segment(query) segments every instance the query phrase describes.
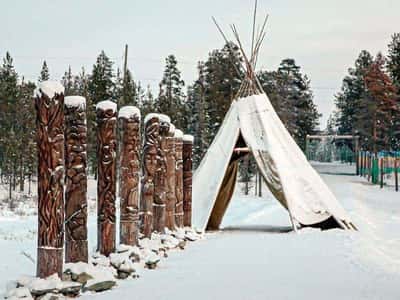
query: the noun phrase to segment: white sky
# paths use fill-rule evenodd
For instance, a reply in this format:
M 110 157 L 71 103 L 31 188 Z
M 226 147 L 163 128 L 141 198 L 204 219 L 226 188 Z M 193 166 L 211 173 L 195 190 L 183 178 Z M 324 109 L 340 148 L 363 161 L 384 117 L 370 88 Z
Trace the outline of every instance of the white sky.
M 165 57 L 170 54 L 176 54 L 185 82 L 190 83 L 196 76 L 197 61 L 206 59 L 209 51 L 224 46 L 220 36 L 211 20 L 211 15 L 215 16 L 228 32 L 228 23 L 236 23 L 243 39 L 250 37 L 253 0 L 156 0 L 150 1 L 71 0 L 67 1 L 45 0 L 26 1 L 20 0 L 0 0 L 2 15 L 0 19 L 0 54 L 2 58 L 7 50 L 11 52 L 18 72 L 31 80 L 37 80 L 43 59 L 47 59 L 52 79 L 58 80 L 70 64 L 75 74 L 84 66 L 89 72 L 97 56 L 102 49 L 114 60 L 117 66 L 122 66 L 122 57 L 125 43 L 129 45 L 128 65 L 133 72 L 137 81 L 157 87 L 162 75 Z M 342 79 L 360 51 L 366 49 L 375 54 L 379 51 L 385 52 L 392 33 L 400 31 L 400 0 L 331 0 L 259 0 L 259 13 L 269 13 L 268 34 L 259 58 L 259 66 L 265 69 L 275 69 L 281 60 L 288 57 L 294 58 L 311 80 L 319 110 L 323 113 L 322 128 L 333 107 L 333 95 L 339 90 Z

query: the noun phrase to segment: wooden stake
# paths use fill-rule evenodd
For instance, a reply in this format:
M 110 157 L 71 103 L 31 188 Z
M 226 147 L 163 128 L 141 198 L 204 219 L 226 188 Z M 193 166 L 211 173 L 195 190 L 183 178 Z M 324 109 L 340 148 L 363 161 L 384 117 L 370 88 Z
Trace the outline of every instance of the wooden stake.
M 167 144 L 166 140 L 170 127 L 170 121 L 168 117 L 164 115 L 163 119 L 160 116 L 160 121 L 158 153 L 157 168 L 155 175 L 154 184 L 154 199 L 153 206 L 154 218 L 153 222 L 154 230 L 160 233 L 165 233 L 166 219 L 166 206 L 167 184 L 167 160 L 166 156 L 167 150 Z
M 86 150 L 87 146 L 86 109 L 86 100 L 82 97 L 73 96 L 65 98 L 65 119 L 66 127 L 65 134 L 66 144 L 65 149 L 66 179 L 65 202 L 65 260 L 67 263 L 84 262 L 88 262 L 87 222 L 87 176 L 86 172 L 87 164 L 87 154 Z
M 383 162 L 383 158 L 381 158 L 379 159 L 380 165 L 379 163 L 380 167 L 380 188 L 383 188 L 383 183 L 384 173 Z
M 175 219 L 175 208 L 176 202 L 175 185 L 176 179 L 175 174 L 176 170 L 175 149 L 175 138 L 169 135 L 166 139 L 166 159 L 167 167 L 166 172 L 167 182 L 166 205 L 166 227 L 171 230 L 174 230 L 176 226 Z
M 157 114 L 146 118 L 145 123 L 144 146 L 143 150 L 142 169 L 143 176 L 142 179 L 140 211 L 142 219 L 141 226 L 141 231 L 145 237 L 150 238 L 153 230 L 153 210 L 154 188 L 154 177 L 156 172 L 157 166 L 158 145 L 159 143 L 158 139 L 159 135 L 159 119 Z
M 183 213 L 184 215 L 183 208 L 183 164 L 182 155 L 183 145 L 182 136 L 176 134 L 175 139 L 175 161 L 176 159 L 175 186 L 176 201 L 175 210 L 175 221 L 177 227 L 183 227 Z
M 395 181 L 395 187 L 396 193 L 399 189 L 398 184 L 398 159 L 396 158 L 394 158 L 394 165 Z
M 103 101 L 98 103 L 96 108 L 97 122 L 97 131 L 98 175 L 97 190 L 98 212 L 98 249 L 101 254 L 107 256 L 115 250 L 116 228 L 116 214 L 115 210 L 116 186 L 116 134 L 117 114 L 116 116 L 117 107 L 116 103 L 109 101 Z
M 120 109 L 119 114 L 119 118 L 121 129 L 120 164 L 120 176 L 119 180 L 120 184 L 120 244 L 131 245 L 138 245 L 139 223 L 139 191 L 140 169 L 139 149 L 140 145 L 140 112 L 136 107 L 130 106 L 125 106 Z
M 184 136 L 183 141 L 183 150 L 182 154 L 183 160 L 183 204 L 184 216 L 183 225 L 188 227 L 192 227 L 192 163 L 193 141 L 193 136 Z
M 35 106 L 37 114 L 36 122 L 37 126 L 38 170 L 38 238 L 37 261 L 37 276 L 43 278 L 56 273 L 61 276 L 63 267 L 64 221 L 64 190 L 63 192 L 64 173 L 64 89 L 59 83 L 49 82 L 43 82 L 39 87 L 39 91 L 35 96 Z

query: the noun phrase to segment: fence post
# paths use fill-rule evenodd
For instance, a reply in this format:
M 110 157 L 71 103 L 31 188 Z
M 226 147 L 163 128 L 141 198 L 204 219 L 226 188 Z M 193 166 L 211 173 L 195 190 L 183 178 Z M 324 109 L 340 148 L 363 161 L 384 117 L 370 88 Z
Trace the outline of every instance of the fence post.
M 380 188 L 383 188 L 383 183 L 384 171 L 383 162 L 383 158 L 381 158 L 379 159 L 380 163 L 379 166 L 380 164 Z
M 169 132 L 166 138 L 166 168 L 167 166 L 166 173 L 167 180 L 166 201 L 166 227 L 170 230 L 174 230 L 176 226 L 175 217 L 175 208 L 176 202 L 175 185 L 176 179 L 175 174 L 176 170 L 175 149 L 175 140 L 174 136 L 175 128 L 173 124 L 171 124 Z
M 86 110 L 86 102 L 85 98 L 78 96 L 65 97 L 65 122 L 66 126 L 65 133 L 66 144 L 65 149 L 66 180 L 65 201 L 65 262 L 88 262 L 87 222 L 87 151 L 86 153 L 87 143 Z
M 192 226 L 192 160 L 193 144 L 194 140 L 192 135 L 183 135 L 183 149 L 182 153 L 183 161 L 183 204 L 184 216 L 183 225 L 190 227 Z
M 396 155 L 394 158 L 394 180 L 396 191 L 397 193 L 399 190 L 399 172 L 397 168 L 399 167 L 398 161 Z
M 56 273 L 61 276 L 63 267 L 64 223 L 64 193 L 63 189 L 64 175 L 64 89 L 60 83 L 47 81 L 40 84 L 39 88 L 35 93 L 35 105 L 37 116 L 36 122 L 37 128 L 38 168 L 38 223 L 37 276 L 43 278 Z
M 183 227 L 183 213 L 184 215 L 183 208 L 183 163 L 182 158 L 183 142 L 182 140 L 183 136 L 183 132 L 177 129 L 175 132 L 175 161 L 176 159 L 175 186 L 176 201 L 175 210 L 175 220 L 177 228 Z
M 153 230 L 153 210 L 154 188 L 154 178 L 157 167 L 157 159 L 159 143 L 158 139 L 159 137 L 159 118 L 158 114 L 148 114 L 144 121 L 145 130 L 144 135 L 144 140 L 142 166 L 142 175 L 143 173 L 142 182 L 140 204 L 140 213 L 142 218 L 141 231 L 145 237 L 150 238 Z
M 153 224 L 154 230 L 160 233 L 164 233 L 166 224 L 166 205 L 167 183 L 167 160 L 166 156 L 167 150 L 166 140 L 170 127 L 171 122 L 169 117 L 161 113 L 159 116 L 160 121 L 159 134 L 158 157 L 157 169 L 155 174 L 154 185 L 154 198 L 153 207 L 154 217 Z
M 120 244 L 131 245 L 137 245 L 138 241 L 139 219 L 139 191 L 140 169 L 139 149 L 140 145 L 140 123 L 141 117 L 139 109 L 133 106 L 124 106 L 119 111 L 118 115 L 121 131 L 120 156 L 120 175 L 119 179 L 120 185 Z
M 98 176 L 97 189 L 98 213 L 97 217 L 98 227 L 98 249 L 100 253 L 107 256 L 115 250 L 116 226 L 116 209 L 115 205 L 116 191 L 116 135 L 117 113 L 117 104 L 111 101 L 107 100 L 98 103 L 96 107 L 97 127 L 97 146 Z

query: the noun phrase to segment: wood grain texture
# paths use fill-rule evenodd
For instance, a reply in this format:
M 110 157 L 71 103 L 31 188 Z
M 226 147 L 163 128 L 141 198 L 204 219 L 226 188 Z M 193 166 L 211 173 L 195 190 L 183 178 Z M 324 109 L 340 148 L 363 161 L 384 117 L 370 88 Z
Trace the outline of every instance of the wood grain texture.
M 115 204 L 116 192 L 116 126 L 117 120 L 115 111 L 111 109 L 96 109 L 97 123 L 97 145 L 98 175 L 97 190 L 98 212 L 97 218 L 98 222 L 98 251 L 102 254 L 107 256 L 115 250 L 116 226 L 116 208 Z
M 192 160 L 193 142 L 189 141 L 183 141 L 183 150 L 182 154 L 183 158 L 183 202 L 184 218 L 183 222 L 185 226 L 192 227 Z
M 142 165 L 142 170 L 143 178 L 142 176 L 141 197 L 140 205 L 141 215 L 141 231 L 144 236 L 150 238 L 153 230 L 153 210 L 154 188 L 154 179 L 157 168 L 157 161 L 159 138 L 159 121 L 158 117 L 153 117 L 145 123 L 144 143 Z
M 140 156 L 139 152 L 140 148 L 140 115 L 135 115 L 128 118 L 120 118 L 121 134 L 120 161 L 120 243 L 133 246 L 138 244 L 139 224 L 139 191 L 140 169 Z
M 65 136 L 66 141 L 65 150 L 66 179 L 65 202 L 65 260 L 67 263 L 72 262 L 88 262 L 87 221 L 87 151 L 86 153 L 87 143 L 86 110 L 84 106 L 65 106 L 65 125 L 66 123 Z
M 41 90 L 41 95 L 35 96 L 35 106 L 37 114 L 37 136 L 38 158 L 38 241 L 37 264 L 37 276 L 43 278 L 56 273 L 61 275 L 63 263 L 63 255 L 64 233 L 63 229 L 64 221 L 64 192 L 63 188 L 64 174 L 64 94 L 56 94 L 51 99 Z

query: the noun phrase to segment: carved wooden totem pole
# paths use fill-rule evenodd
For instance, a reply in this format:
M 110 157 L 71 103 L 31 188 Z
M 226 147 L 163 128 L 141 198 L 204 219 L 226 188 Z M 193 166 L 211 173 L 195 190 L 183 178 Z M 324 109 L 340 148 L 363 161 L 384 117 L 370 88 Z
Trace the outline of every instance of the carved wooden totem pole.
M 63 252 L 64 236 L 63 232 L 64 218 L 64 192 L 63 188 L 64 176 L 64 88 L 59 82 L 47 82 L 40 83 L 40 85 L 35 95 L 35 106 L 37 114 L 37 121 L 38 171 L 38 238 L 37 261 L 37 276 L 43 278 L 56 273 L 61 276 L 63 265 Z
M 117 122 L 116 111 L 117 107 L 116 103 L 107 100 L 98 103 L 96 107 L 97 127 L 97 149 L 98 171 L 97 193 L 98 209 L 97 221 L 98 223 L 98 249 L 100 253 L 107 256 L 115 250 L 116 226 L 115 200 L 116 194 L 116 126 Z
M 119 116 L 121 131 L 120 164 L 120 243 L 128 245 L 137 245 L 139 229 L 139 189 L 140 167 L 139 151 L 140 143 L 140 123 L 141 117 L 139 109 L 133 106 L 125 106 L 120 109 Z
M 176 196 L 175 215 L 175 221 L 177 227 L 183 227 L 183 213 L 184 215 L 183 208 L 183 165 L 182 156 L 183 144 L 182 137 L 183 139 L 183 134 L 181 130 L 176 130 L 174 140 L 175 138 L 175 158 L 176 162 L 175 181 L 175 192 Z
M 183 222 L 185 226 L 192 227 L 192 160 L 193 140 L 193 136 L 189 135 L 184 135 L 183 140 L 183 149 L 182 153 L 183 161 L 183 202 L 184 218 Z
M 141 231 L 145 237 L 150 237 L 153 230 L 153 210 L 154 188 L 154 179 L 157 167 L 157 161 L 159 138 L 159 118 L 158 114 L 150 114 L 146 116 L 144 123 L 145 128 L 142 165 L 142 171 L 143 175 L 142 179 L 140 208 L 141 212 Z
M 65 122 L 66 126 L 65 131 L 65 159 L 66 171 L 65 210 L 65 260 L 67 263 L 72 262 L 88 262 L 87 222 L 87 175 L 86 171 L 87 165 L 87 154 L 86 150 L 87 146 L 86 109 L 86 102 L 85 98 L 77 96 L 65 97 Z
M 176 180 L 175 179 L 176 164 L 175 155 L 175 137 L 174 139 L 175 128 L 173 124 L 170 124 L 170 128 L 167 137 L 165 138 L 166 154 L 166 179 L 167 183 L 166 190 L 166 227 L 171 230 L 174 230 L 176 226 L 175 217 L 175 206 L 176 202 L 175 185 Z
M 157 169 L 155 174 L 154 183 L 154 198 L 153 207 L 154 217 L 153 224 L 154 230 L 160 233 L 164 233 L 166 224 L 166 204 L 167 184 L 166 171 L 167 173 L 166 148 L 166 140 L 170 127 L 170 119 L 167 115 L 160 114 L 159 117 L 160 122 L 159 133 L 159 143 L 158 150 Z

